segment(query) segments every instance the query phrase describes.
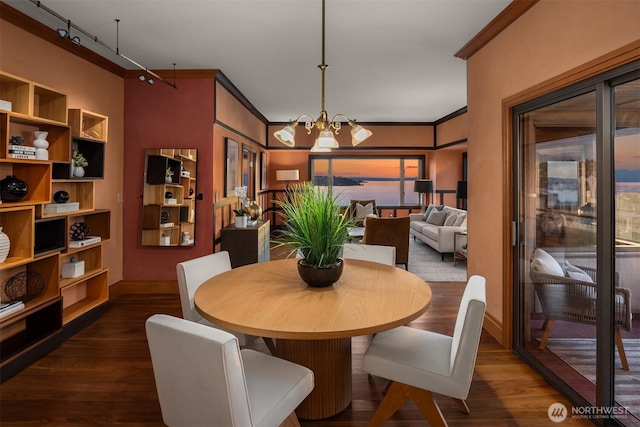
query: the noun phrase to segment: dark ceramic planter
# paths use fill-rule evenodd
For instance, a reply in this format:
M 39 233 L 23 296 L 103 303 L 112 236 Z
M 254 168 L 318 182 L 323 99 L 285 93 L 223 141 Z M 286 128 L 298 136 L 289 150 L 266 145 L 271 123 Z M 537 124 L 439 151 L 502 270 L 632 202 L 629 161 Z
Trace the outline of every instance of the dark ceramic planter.
M 302 259 L 297 262 L 298 268 L 298 273 L 304 282 L 313 287 L 325 287 L 330 286 L 337 282 L 342 275 L 344 263 L 342 259 L 338 259 L 338 263 L 332 266 L 320 267 L 307 265 Z
M 6 178 L 0 181 L 0 193 L 2 201 L 9 202 L 15 202 L 19 201 L 24 198 L 27 194 L 28 188 L 26 183 L 13 175 L 8 175 Z
M 53 197 L 55 202 L 60 204 L 68 202 L 68 201 L 70 197 L 69 193 L 61 190 L 61 191 L 56 192 Z

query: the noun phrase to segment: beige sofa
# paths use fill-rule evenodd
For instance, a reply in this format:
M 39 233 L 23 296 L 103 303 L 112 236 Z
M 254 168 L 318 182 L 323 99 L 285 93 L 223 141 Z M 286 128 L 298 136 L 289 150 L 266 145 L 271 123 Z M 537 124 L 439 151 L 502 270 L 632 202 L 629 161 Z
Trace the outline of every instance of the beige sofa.
M 443 262 L 445 254 L 454 252 L 454 233 L 467 230 L 467 221 L 466 219 L 467 211 L 447 206 L 445 206 L 440 209 L 439 213 L 427 219 L 425 213 L 414 214 L 410 214 L 410 233 L 414 238 L 422 241 L 434 249 L 442 254 Z M 430 205 L 426 211 L 431 215 L 436 207 Z M 452 225 L 448 225 L 452 220 L 455 215 L 455 219 Z M 458 239 L 458 245 L 460 245 L 460 239 Z M 444 220 L 440 226 L 442 220 L 444 216 Z

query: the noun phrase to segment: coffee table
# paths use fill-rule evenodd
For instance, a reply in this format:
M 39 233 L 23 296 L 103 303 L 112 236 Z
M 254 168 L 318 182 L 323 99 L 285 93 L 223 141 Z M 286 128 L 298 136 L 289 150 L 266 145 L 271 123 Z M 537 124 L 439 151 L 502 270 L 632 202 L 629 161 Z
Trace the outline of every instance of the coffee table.
M 194 301 L 196 309 L 208 320 L 216 324 L 242 333 L 276 339 L 275 355 L 308 367 L 315 373 L 315 389 L 296 410 L 298 417 L 305 419 L 320 419 L 330 417 L 344 410 L 351 403 L 351 337 L 371 334 L 404 325 L 422 315 L 429 307 L 431 300 L 431 289 L 421 278 L 405 270 L 373 262 L 346 259 L 343 275 L 337 283 L 325 288 L 309 288 L 299 277 L 295 259 L 286 259 L 248 265 L 225 272 L 204 282 L 195 293 Z

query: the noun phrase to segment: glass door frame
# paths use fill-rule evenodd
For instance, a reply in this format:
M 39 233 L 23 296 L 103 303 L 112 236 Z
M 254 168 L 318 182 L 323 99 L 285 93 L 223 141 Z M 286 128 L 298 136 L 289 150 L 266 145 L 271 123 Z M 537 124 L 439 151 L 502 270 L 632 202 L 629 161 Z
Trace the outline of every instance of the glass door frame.
M 614 384 L 615 351 L 614 334 L 614 315 L 613 304 L 615 280 L 615 210 L 613 193 L 615 195 L 614 156 L 615 123 L 613 94 L 615 86 L 640 78 L 640 61 L 634 61 L 609 71 L 514 106 L 510 113 L 512 135 L 512 191 L 514 228 L 512 280 L 514 285 L 513 290 L 512 334 L 513 350 L 548 381 L 576 405 L 593 406 L 590 402 L 561 379 L 552 371 L 524 348 L 523 316 L 527 314 L 523 302 L 523 287 L 520 281 L 521 267 L 520 246 L 524 241 L 523 233 L 525 228 L 520 222 L 522 183 L 520 179 L 521 171 L 520 123 L 519 116 L 524 113 L 590 92 L 596 92 L 596 151 L 597 195 L 597 246 L 596 251 L 598 296 L 596 306 L 598 321 L 596 327 L 596 407 L 615 407 Z

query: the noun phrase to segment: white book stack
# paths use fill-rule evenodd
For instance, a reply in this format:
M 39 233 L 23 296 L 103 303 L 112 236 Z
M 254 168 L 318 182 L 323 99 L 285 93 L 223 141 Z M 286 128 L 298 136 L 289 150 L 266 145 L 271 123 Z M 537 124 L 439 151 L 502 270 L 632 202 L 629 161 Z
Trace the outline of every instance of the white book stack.
M 55 214 L 60 213 L 71 212 L 79 210 L 79 202 L 67 202 L 69 203 L 49 204 L 45 204 L 44 211 L 45 214 Z
M 83 247 L 102 241 L 100 236 L 88 236 L 88 237 L 82 240 L 70 240 L 68 246 L 68 247 L 72 248 L 76 248 Z
M 8 152 L 8 157 L 12 158 L 23 159 L 36 159 L 36 147 L 18 145 L 10 144 Z
M 20 301 L 12 301 L 14 302 L 10 302 L 4 303 L 5 302 L 0 303 L 0 318 L 3 318 L 11 314 L 21 310 L 24 309 L 24 303 Z

